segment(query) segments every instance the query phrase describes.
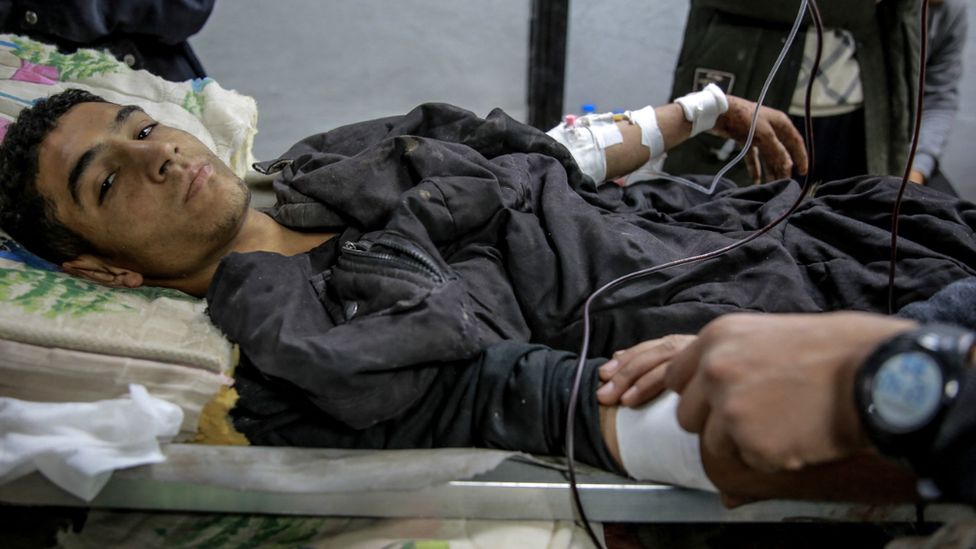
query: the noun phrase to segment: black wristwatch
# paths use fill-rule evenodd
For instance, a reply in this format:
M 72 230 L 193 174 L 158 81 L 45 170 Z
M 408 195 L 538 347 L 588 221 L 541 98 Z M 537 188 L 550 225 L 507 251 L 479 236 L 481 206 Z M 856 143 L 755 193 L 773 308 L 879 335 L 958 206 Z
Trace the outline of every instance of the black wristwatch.
M 955 402 L 965 370 L 969 365 L 975 339 L 973 333 L 950 325 L 930 324 L 895 336 L 878 347 L 868 358 L 857 373 L 855 384 L 855 402 L 865 431 L 878 450 L 891 457 L 906 459 L 918 465 L 931 448 L 946 412 Z

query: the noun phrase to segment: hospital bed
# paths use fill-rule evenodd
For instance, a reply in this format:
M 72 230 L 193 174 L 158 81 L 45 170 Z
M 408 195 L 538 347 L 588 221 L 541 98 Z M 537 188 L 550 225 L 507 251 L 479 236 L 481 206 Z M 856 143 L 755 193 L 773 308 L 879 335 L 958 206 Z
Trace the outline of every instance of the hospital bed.
M 144 384 L 152 394 L 179 405 L 185 414 L 177 440 L 163 446 L 164 462 L 118 470 L 90 502 L 69 494 L 36 471 L 0 485 L 0 504 L 23 506 L 60 506 L 153 513 L 204 512 L 244 516 L 263 515 L 453 519 L 486 519 L 510 521 L 571 521 L 577 518 L 562 462 L 513 453 L 470 449 L 378 451 L 251 447 L 238 445 L 224 418 L 233 398 L 222 399 L 236 350 L 208 322 L 202 301 L 165 290 L 114 291 L 67 277 L 21 249 L 14 241 L 0 238 L 0 397 L 49 402 L 90 401 L 121 396 L 130 382 Z M 250 145 L 256 130 L 256 107 L 251 99 L 225 90 L 211 80 L 172 84 L 124 67 L 69 76 L 42 45 L 16 37 L 0 36 L 0 113 L 7 122 L 34 99 L 71 87 L 84 87 L 115 102 L 140 104 L 152 115 L 195 134 L 242 176 L 251 162 Z M 578 478 L 582 501 L 591 521 L 622 523 L 830 521 L 843 522 L 911 522 L 919 519 L 940 522 L 972 515 L 968 507 L 937 505 L 920 512 L 913 506 L 879 506 L 770 500 L 729 510 L 713 494 L 628 479 L 584 466 Z M 219 444 L 194 444 L 194 440 Z
M 505 458 L 486 471 L 468 476 L 459 460 L 477 461 L 478 450 L 362 451 L 323 449 L 247 447 L 170 444 L 163 447 L 168 459 L 162 463 L 119 470 L 95 499 L 87 503 L 62 491 L 36 472 L 0 487 L 0 502 L 27 505 L 81 506 L 94 508 L 163 511 L 202 511 L 244 514 L 500 519 L 511 520 L 575 520 L 565 471 L 555 462 L 516 454 Z M 853 522 L 912 522 L 920 519 L 914 505 L 875 505 L 774 500 L 754 503 L 733 509 L 724 508 L 716 495 L 707 492 L 632 480 L 586 466 L 577 478 L 582 500 L 591 521 L 636 523 L 824 521 Z M 926 507 L 923 520 L 937 522 L 974 516 L 967 506 L 940 504 Z M 329 478 L 339 471 L 347 472 L 342 481 L 316 489 L 291 485 L 288 476 Z M 419 475 L 417 463 L 426 463 L 423 471 L 446 468 L 453 473 L 448 480 L 405 478 L 401 475 Z M 488 463 L 495 463 L 496 452 L 486 451 Z

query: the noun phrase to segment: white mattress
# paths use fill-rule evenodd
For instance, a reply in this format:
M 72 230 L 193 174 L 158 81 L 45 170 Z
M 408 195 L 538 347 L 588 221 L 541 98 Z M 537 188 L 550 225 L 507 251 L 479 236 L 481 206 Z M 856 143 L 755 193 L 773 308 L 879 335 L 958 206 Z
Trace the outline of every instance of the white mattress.
M 222 374 L 197 366 L 42 346 L 0 339 L 0 396 L 40 402 L 85 402 L 122 397 L 128 394 L 128 385 L 135 382 L 144 385 L 151 394 L 180 406 L 185 411 L 180 438 L 185 440 L 195 433 L 202 408 L 217 392 L 220 386 L 231 381 Z

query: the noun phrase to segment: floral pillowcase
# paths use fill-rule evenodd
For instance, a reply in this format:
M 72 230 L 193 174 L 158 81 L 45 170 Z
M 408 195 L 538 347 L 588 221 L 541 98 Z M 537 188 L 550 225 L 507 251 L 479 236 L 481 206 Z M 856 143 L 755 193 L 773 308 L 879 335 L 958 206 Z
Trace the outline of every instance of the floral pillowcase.
M 252 148 L 257 122 L 257 108 L 253 98 L 222 88 L 212 79 L 206 78 L 177 83 L 167 81 L 144 70 L 134 70 L 107 53 L 83 48 L 72 54 L 61 54 L 53 47 L 21 36 L 0 34 L 0 139 L 21 109 L 41 99 L 69 88 L 85 89 L 115 103 L 139 105 L 157 120 L 191 133 L 209 147 L 242 178 L 253 161 Z

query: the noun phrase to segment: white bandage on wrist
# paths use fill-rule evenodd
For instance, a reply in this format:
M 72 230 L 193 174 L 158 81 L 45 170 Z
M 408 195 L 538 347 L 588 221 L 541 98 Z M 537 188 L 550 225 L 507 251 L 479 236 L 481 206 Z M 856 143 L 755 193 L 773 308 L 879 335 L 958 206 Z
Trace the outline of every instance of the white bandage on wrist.
M 683 430 L 677 422 L 676 411 L 679 396 L 672 392 L 668 392 L 639 408 L 618 407 L 616 415 L 616 431 L 622 464 L 625 470 L 634 478 L 717 492 L 716 488 L 707 477 L 700 458 L 698 437 Z
M 568 127 L 565 123 L 561 123 L 547 132 L 549 136 L 554 138 L 568 149 L 582 172 L 600 185 L 606 178 L 606 164 L 605 149 L 623 141 L 622 134 L 613 119 L 613 115 L 609 113 L 597 115 L 589 115 L 575 119 L 575 123 Z
M 685 119 L 692 123 L 691 137 L 713 128 L 719 115 L 728 110 L 728 100 L 723 91 L 715 83 L 710 83 L 701 91 L 688 94 L 675 100 L 683 110 Z

